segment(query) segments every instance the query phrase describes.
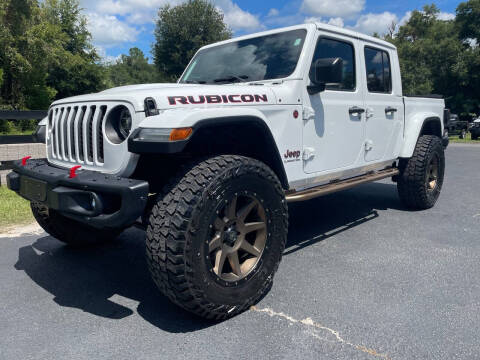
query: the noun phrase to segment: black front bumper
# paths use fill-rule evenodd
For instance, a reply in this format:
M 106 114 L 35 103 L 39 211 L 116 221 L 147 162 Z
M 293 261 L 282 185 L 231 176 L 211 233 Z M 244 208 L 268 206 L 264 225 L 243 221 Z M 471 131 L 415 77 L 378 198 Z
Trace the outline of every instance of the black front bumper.
M 97 228 L 124 228 L 133 224 L 138 218 L 142 216 L 147 203 L 149 187 L 148 182 L 107 175 L 94 171 L 78 170 L 75 178 L 69 178 L 69 169 L 63 169 L 51 166 L 44 160 L 29 160 L 23 167 L 20 161 L 14 163 L 13 171 L 7 175 L 7 187 L 28 200 L 41 203 L 67 217 Z

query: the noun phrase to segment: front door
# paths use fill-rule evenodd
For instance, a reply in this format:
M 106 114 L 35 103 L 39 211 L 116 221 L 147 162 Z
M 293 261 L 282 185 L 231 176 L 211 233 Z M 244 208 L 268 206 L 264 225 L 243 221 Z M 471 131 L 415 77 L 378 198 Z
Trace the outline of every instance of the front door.
M 343 62 L 343 78 L 340 84 L 328 84 L 325 91 L 309 96 L 306 106 L 307 113 L 315 114 L 311 116 L 306 116 L 304 123 L 304 171 L 308 173 L 325 172 L 350 167 L 360 158 L 363 152 L 365 135 L 364 130 L 365 121 L 363 89 L 360 85 L 360 59 L 357 51 L 358 45 L 357 40 L 339 36 L 334 39 L 320 35 L 318 39 L 312 63 L 319 59 L 333 59 L 340 58 Z

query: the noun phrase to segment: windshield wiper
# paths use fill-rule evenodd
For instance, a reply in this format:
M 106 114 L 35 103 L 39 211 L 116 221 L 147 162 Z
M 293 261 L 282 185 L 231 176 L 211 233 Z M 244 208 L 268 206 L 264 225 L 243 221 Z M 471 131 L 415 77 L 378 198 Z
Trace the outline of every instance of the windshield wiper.
M 188 80 L 184 81 L 185 83 L 190 84 L 206 84 L 206 81 L 201 81 L 191 80 Z
M 249 77 L 247 75 L 235 76 L 237 75 L 232 75 L 224 78 L 215 79 L 214 82 L 216 83 L 225 82 L 229 83 L 237 81 L 244 82 L 246 82 Z

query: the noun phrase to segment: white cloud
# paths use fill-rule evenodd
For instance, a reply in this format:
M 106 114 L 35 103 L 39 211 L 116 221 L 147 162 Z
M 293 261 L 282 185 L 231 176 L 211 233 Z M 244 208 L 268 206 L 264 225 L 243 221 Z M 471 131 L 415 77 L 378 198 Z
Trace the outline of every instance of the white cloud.
M 318 23 L 323 22 L 322 18 L 320 17 L 309 17 L 305 18 L 304 22 L 307 23 Z
M 364 9 L 365 5 L 365 0 L 303 0 L 302 4 L 301 9 L 304 13 L 311 14 L 315 16 L 336 17 L 349 18 L 358 14 Z
M 374 33 L 385 34 L 388 30 L 392 23 L 398 23 L 398 18 L 395 14 L 388 12 L 383 12 L 385 13 L 375 14 L 371 13 L 363 15 L 359 17 L 356 23 L 352 28 L 353 30 L 370 35 Z
M 146 31 L 145 24 L 153 24 L 157 16 L 158 9 L 168 4 L 172 6 L 179 5 L 187 0 L 80 0 L 81 7 L 83 8 L 88 22 L 88 27 L 92 35 L 93 42 L 99 51 L 99 53 L 109 61 L 115 59 L 109 59 L 104 49 L 125 43 L 133 42 L 137 40 L 138 36 Z M 232 0 L 212 0 L 215 5 L 224 15 L 224 20 L 234 31 L 253 31 L 265 28 L 261 23 L 258 16 L 242 9 Z
M 93 41 L 96 45 L 100 45 L 103 47 L 111 47 L 126 42 L 132 42 L 136 41 L 139 30 L 126 24 L 113 15 L 101 15 L 94 13 L 87 14 L 88 28 L 92 35 Z
M 95 46 L 95 49 L 98 55 L 101 57 L 101 61 L 102 63 L 107 65 L 114 64 L 121 58 L 121 55 L 116 56 L 112 56 L 108 55 L 105 48 L 101 46 Z
M 399 23 L 399 26 L 402 26 L 406 24 L 410 19 L 412 15 L 412 11 L 408 11 L 402 18 Z
M 339 27 L 344 27 L 344 20 L 342 18 L 338 17 L 336 18 L 331 18 L 328 22 L 328 24 Z
M 224 21 L 234 30 L 253 31 L 265 28 L 261 23 L 257 15 L 254 15 L 249 12 L 243 10 L 235 3 L 230 0 L 217 0 L 213 3 L 215 3 L 218 9 L 222 11 L 224 15 Z
M 169 4 L 173 6 L 177 5 L 183 2 L 183 0 L 81 0 L 81 5 L 89 12 L 105 15 L 117 15 L 124 16 L 129 23 L 138 25 L 153 22 L 156 16 L 158 9 L 163 6 Z
M 449 20 L 454 20 L 456 16 L 452 13 L 441 12 L 437 17 L 440 20 L 448 21 Z
M 267 17 L 271 17 L 278 16 L 280 14 L 279 10 L 275 8 L 271 8 L 268 13 L 267 16 Z
M 339 17 L 335 18 L 331 18 L 327 21 L 326 21 L 320 17 L 308 17 L 303 21 L 306 23 L 327 23 L 327 24 L 339 27 L 344 27 L 344 21 L 343 19 Z

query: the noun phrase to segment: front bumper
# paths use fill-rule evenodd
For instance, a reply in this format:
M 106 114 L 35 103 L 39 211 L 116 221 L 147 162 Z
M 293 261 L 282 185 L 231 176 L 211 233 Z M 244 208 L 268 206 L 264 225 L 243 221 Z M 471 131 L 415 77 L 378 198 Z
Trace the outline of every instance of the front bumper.
M 20 161 L 15 161 L 13 170 L 7 177 L 7 186 L 21 196 L 30 201 L 41 203 L 67 217 L 97 228 L 124 228 L 133 224 L 138 218 L 142 216 L 147 203 L 149 187 L 148 182 L 102 174 L 95 171 L 79 170 L 74 178 L 69 178 L 69 170 L 55 167 L 48 164 L 46 160 L 29 160 L 24 167 Z

